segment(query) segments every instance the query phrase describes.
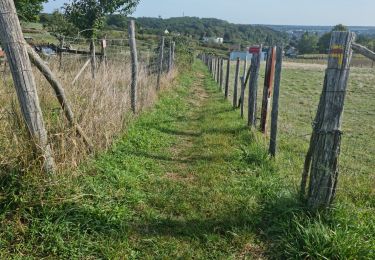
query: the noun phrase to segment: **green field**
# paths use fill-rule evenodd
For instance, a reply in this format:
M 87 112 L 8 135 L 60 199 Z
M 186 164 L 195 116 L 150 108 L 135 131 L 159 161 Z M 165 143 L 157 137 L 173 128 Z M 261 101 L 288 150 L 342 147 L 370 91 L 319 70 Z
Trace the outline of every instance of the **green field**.
M 121 258 L 138 259 L 192 259 L 257 259 L 261 258 L 286 259 L 375 259 L 375 224 L 372 161 L 374 152 L 373 127 L 370 123 L 374 101 L 364 93 L 374 93 L 374 77 L 371 70 L 353 70 L 343 130 L 349 132 L 344 136 L 338 197 L 332 210 L 316 215 L 309 214 L 298 199 L 298 187 L 312 121 L 323 79 L 323 68 L 315 65 L 306 67 L 296 64 L 285 64 L 283 74 L 280 123 L 281 127 L 279 153 L 275 162 L 266 153 L 267 143 L 260 134 L 245 127 L 246 123 L 224 98 L 202 64 L 197 61 L 189 72 L 183 72 L 174 83 L 173 89 L 163 92 L 154 109 L 145 113 L 132 123 L 110 151 L 97 156 L 74 171 L 47 178 L 26 172 L 1 176 L 0 259 L 14 258 L 115 259 Z

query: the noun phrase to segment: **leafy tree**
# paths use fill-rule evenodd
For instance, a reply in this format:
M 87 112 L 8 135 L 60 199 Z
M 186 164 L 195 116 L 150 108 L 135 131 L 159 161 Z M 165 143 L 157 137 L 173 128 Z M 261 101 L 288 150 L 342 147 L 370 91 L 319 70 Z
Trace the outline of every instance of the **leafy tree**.
M 128 14 L 132 12 L 139 2 L 139 0 L 112 0 L 110 1 L 106 0 L 72 0 L 72 2 L 65 5 L 65 14 L 68 20 L 81 30 L 88 30 L 82 33 L 87 37 L 92 37 L 95 33 L 94 29 L 100 29 L 103 25 L 105 20 L 105 16 L 117 12 L 124 14 Z
M 48 31 L 52 32 L 55 34 L 69 36 L 76 36 L 78 32 L 78 28 L 77 28 L 71 23 L 67 20 L 63 14 L 58 11 L 54 11 L 52 14 L 48 15 L 41 15 L 41 22 L 43 23 L 44 27 L 48 29 Z
M 318 44 L 318 48 L 320 53 L 327 53 L 327 52 L 329 48 L 331 37 L 333 31 L 348 31 L 348 28 L 345 26 L 341 24 L 339 24 L 335 26 L 334 27 L 331 31 L 331 32 L 324 34 L 319 40 Z
M 17 11 L 17 13 L 20 19 L 24 21 L 37 21 L 39 13 L 43 10 L 43 3 L 47 2 L 49 0 L 16 0 L 14 1 Z
M 316 34 L 312 33 L 305 32 L 300 40 L 298 44 L 298 49 L 301 54 L 308 54 L 315 53 L 317 50 L 317 46 L 319 38 L 318 37 Z

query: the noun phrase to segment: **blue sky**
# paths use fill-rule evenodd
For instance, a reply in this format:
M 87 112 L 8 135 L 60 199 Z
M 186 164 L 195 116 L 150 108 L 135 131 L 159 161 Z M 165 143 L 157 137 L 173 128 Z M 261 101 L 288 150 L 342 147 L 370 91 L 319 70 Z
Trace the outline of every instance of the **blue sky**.
M 284 24 L 291 25 L 295 24 L 302 25 L 334 25 L 340 23 L 348 25 L 362 25 L 375 26 L 375 0 L 142 0 L 133 16 L 145 16 L 156 17 L 160 15 L 164 18 L 181 16 L 185 13 L 185 16 L 214 17 L 236 23 L 251 24 Z M 45 11 L 49 12 L 62 6 L 68 0 L 50 0 L 45 6 Z

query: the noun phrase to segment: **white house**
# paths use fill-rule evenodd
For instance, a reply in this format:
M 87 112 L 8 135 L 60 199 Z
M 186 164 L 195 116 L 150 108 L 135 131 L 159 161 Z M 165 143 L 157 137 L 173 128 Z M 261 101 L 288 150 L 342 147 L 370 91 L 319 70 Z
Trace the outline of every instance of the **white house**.
M 224 40 L 222 37 L 203 37 L 203 42 L 210 43 L 223 44 Z

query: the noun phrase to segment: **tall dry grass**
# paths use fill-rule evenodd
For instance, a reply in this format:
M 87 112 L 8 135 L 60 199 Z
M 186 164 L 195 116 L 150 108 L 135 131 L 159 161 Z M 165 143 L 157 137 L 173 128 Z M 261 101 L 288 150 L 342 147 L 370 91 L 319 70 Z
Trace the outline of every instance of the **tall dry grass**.
M 52 58 L 47 61 L 49 66 L 63 85 L 67 96 L 72 106 L 77 121 L 93 144 L 94 148 L 94 153 L 108 149 L 116 138 L 122 133 L 128 124 L 134 117 L 130 107 L 130 85 L 131 81 L 130 60 L 109 60 L 106 67 L 98 61 L 98 68 L 95 82 L 91 76 L 90 65 L 73 86 L 72 81 L 87 59 L 78 56 L 68 55 L 63 58 L 63 66 L 60 71 L 57 58 Z M 0 98 L 0 171 L 26 171 L 30 168 L 41 167 L 38 159 L 33 152 L 29 137 L 23 122 L 9 69 L 1 65 Z M 38 92 L 45 122 L 58 171 L 74 168 L 89 156 L 88 149 L 82 140 L 69 125 L 64 115 L 51 87 L 40 72 L 34 69 Z M 156 91 L 156 75 L 149 73 L 146 64 L 141 64 L 139 73 L 138 92 L 138 113 L 153 105 L 158 95 Z M 176 75 L 176 69 L 168 74 L 164 74 L 162 78 L 162 89 L 168 88 L 169 84 Z

